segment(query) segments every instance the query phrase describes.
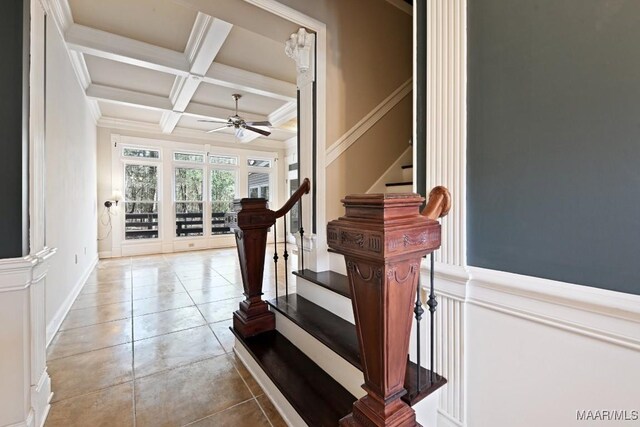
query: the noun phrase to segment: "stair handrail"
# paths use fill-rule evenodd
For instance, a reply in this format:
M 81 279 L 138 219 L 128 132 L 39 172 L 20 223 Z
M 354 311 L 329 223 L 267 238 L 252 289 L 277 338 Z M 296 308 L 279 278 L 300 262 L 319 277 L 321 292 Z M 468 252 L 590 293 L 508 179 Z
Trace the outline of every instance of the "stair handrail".
M 278 210 L 275 213 L 276 218 L 280 218 L 290 211 L 297 202 L 301 199 L 304 194 L 308 194 L 311 188 L 310 181 L 307 177 L 303 181 L 303 182 L 284 205 Z
M 421 215 L 433 220 L 446 216 L 449 212 L 452 206 L 451 195 L 448 189 L 443 186 L 436 186 L 430 191 L 427 204 L 421 213 Z

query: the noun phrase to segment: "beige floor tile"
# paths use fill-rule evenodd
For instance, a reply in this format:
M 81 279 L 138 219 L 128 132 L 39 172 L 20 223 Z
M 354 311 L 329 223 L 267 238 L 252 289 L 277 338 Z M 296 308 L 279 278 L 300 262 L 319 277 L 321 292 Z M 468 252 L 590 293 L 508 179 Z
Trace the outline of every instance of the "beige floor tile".
M 132 336 L 131 319 L 124 319 L 111 322 L 71 329 L 59 332 L 54 339 L 48 349 L 48 360 L 52 360 L 77 354 L 126 343 L 132 341 Z
M 245 298 L 235 298 L 204 304 L 199 304 L 198 306 L 208 323 L 213 323 L 229 319 L 231 319 L 234 311 L 238 310 L 239 304 Z
M 92 284 L 88 283 L 83 287 L 81 291 L 81 295 L 86 294 L 90 294 L 108 292 L 116 290 L 131 289 L 132 285 L 130 280 L 123 281 L 119 281 L 105 282 L 96 283 Z
M 185 307 L 146 315 L 133 318 L 134 332 L 134 340 L 139 340 L 182 330 L 204 325 L 206 322 L 196 307 Z
M 287 425 L 280 414 L 272 403 L 265 394 L 257 397 L 257 401 L 262 408 L 269 419 L 273 427 L 287 427 Z
M 120 258 L 102 259 L 99 261 L 98 266 L 100 268 L 105 267 L 103 268 L 120 267 L 126 267 L 131 266 L 131 258 L 127 257 L 123 257 L 125 258 Z
M 131 269 L 123 267 L 124 268 L 116 268 L 96 269 L 92 272 L 87 280 L 87 283 L 109 282 L 114 281 L 119 281 L 130 280 L 131 276 Z
M 134 352 L 135 356 L 134 369 L 135 377 L 138 378 L 172 368 L 219 355 L 224 354 L 224 350 L 218 342 L 208 326 L 202 326 L 139 341 L 134 342 Z
M 180 270 L 176 270 L 176 274 L 180 280 L 186 280 L 198 278 L 218 278 L 220 275 L 215 272 L 211 269 L 207 267 L 199 267 L 197 268 Z
M 129 382 L 92 393 L 68 399 L 52 404 L 45 427 L 63 427 L 80 426 L 103 427 L 122 427 L 133 426 L 133 383 Z
M 242 289 L 235 286 L 228 286 L 205 289 L 195 290 L 188 291 L 195 304 L 202 304 L 210 302 L 219 301 L 234 298 L 241 297 L 243 293 Z
M 181 281 L 186 290 L 192 290 L 207 289 L 211 288 L 231 286 L 231 285 L 226 279 L 219 275 L 211 276 L 210 277 L 202 278 L 185 279 Z
M 151 426 L 155 427 L 183 425 L 216 413 L 251 398 L 251 394 L 233 366 L 226 356 L 217 357 L 153 375 L 136 380 L 136 423 L 138 427 Z
M 61 326 L 60 330 L 64 330 L 81 327 L 99 324 L 122 319 L 130 318 L 132 314 L 131 302 L 118 303 L 80 309 L 70 310 Z
M 71 310 L 117 303 L 122 302 L 131 301 L 132 296 L 130 289 L 115 289 L 110 291 L 90 294 L 82 294 L 78 296 L 71 308 Z
M 157 297 L 133 301 L 133 316 L 139 316 L 163 311 L 186 307 L 194 305 L 193 301 L 186 292 L 185 293 L 167 294 Z
M 228 354 L 229 359 L 234 365 L 254 396 L 259 396 L 265 393 L 260 386 L 255 380 L 242 362 L 237 356 L 234 352 Z
M 250 400 L 216 414 L 189 425 L 189 427 L 237 427 L 241 426 L 254 427 L 272 427 L 255 399 Z
M 48 370 L 52 380 L 53 402 L 81 395 L 114 385 L 133 380 L 132 365 L 132 344 L 129 343 L 55 360 L 48 361 Z
M 133 288 L 144 287 L 161 285 L 176 284 L 181 284 L 180 279 L 174 274 L 169 275 L 163 275 L 158 277 L 152 276 L 146 276 L 133 278 L 132 283 Z
M 213 323 L 209 325 L 220 343 L 226 352 L 232 352 L 235 344 L 235 337 L 229 328 L 233 323 L 231 319 L 229 319 L 224 321 Z
M 135 287 L 133 290 L 133 299 L 136 300 L 149 298 L 161 296 L 166 294 L 177 293 L 185 292 L 186 291 L 182 285 L 178 282 L 173 283 L 165 284 L 160 284 L 148 286 Z

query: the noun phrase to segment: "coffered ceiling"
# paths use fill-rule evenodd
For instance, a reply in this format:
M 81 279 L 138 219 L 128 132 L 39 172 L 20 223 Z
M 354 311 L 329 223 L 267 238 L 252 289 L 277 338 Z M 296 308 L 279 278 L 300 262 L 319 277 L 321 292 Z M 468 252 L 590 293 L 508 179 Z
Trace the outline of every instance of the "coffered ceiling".
M 296 104 L 295 63 L 284 54 L 284 41 L 298 28 L 293 24 L 240 0 L 49 0 L 50 15 L 63 35 L 81 85 L 84 89 L 99 125 L 135 127 L 167 134 L 191 132 L 194 136 L 227 142 L 236 140 L 232 129 L 210 134 L 205 132 L 219 125 L 197 121 L 203 119 L 226 119 L 235 109 L 232 93 L 242 94 L 239 105 L 240 115 L 249 120 L 261 121 L 268 120 L 274 125 L 271 136 L 265 138 L 251 132 L 239 142 L 256 144 L 288 140 L 295 136 Z

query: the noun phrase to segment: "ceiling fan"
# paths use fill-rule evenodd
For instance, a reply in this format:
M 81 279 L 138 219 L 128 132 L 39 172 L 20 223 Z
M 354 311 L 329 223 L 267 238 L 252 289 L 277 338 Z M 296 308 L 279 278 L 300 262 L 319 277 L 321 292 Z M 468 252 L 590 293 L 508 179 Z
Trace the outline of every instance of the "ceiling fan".
M 261 129 L 255 126 L 272 127 L 271 123 L 268 121 L 248 122 L 238 115 L 238 100 L 243 96 L 239 94 L 233 94 L 232 96 L 235 101 L 235 115 L 229 116 L 228 120 L 211 119 L 205 120 L 198 120 L 199 122 L 203 122 L 224 124 L 224 126 L 207 131 L 207 133 L 213 133 L 229 128 L 235 128 L 236 136 L 241 138 L 245 130 L 257 133 L 264 136 L 269 136 L 271 132 Z

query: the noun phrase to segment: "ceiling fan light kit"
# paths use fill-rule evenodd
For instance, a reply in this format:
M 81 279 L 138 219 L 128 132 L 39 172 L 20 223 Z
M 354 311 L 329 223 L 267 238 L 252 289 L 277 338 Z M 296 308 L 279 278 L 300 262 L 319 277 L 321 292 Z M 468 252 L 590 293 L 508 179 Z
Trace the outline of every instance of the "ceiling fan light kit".
M 207 131 L 206 133 L 213 133 L 229 128 L 235 128 L 235 134 L 237 138 L 243 138 L 246 130 L 257 133 L 263 136 L 268 137 L 271 133 L 271 132 L 261 129 L 255 126 L 268 127 L 272 127 L 271 123 L 268 121 L 248 122 L 244 120 L 244 118 L 240 117 L 238 113 L 238 102 L 242 95 L 240 94 L 233 94 L 232 96 L 235 101 L 235 114 L 229 117 L 227 121 L 214 119 L 204 120 L 198 120 L 201 122 L 215 123 L 224 124 L 224 126 Z

